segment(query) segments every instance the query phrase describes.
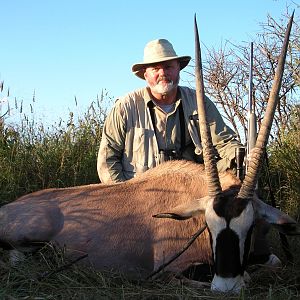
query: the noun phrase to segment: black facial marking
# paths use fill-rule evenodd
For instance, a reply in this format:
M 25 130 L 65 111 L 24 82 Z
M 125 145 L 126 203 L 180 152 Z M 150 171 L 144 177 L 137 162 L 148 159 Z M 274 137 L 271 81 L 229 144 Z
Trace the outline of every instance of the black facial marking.
M 250 199 L 245 199 L 237 198 L 238 188 L 237 189 L 233 189 L 223 192 L 222 196 L 214 201 L 213 208 L 218 217 L 223 218 L 226 222 L 226 228 L 217 234 L 214 254 L 215 254 L 215 273 L 219 276 L 225 278 L 232 278 L 239 275 L 243 276 L 247 261 L 251 242 L 252 226 L 249 229 L 245 238 L 244 245 L 241 245 L 243 252 L 242 262 L 240 256 L 240 246 L 239 244 L 240 240 L 238 234 L 230 228 L 230 223 L 233 218 L 238 218 L 246 208 L 249 203 Z
M 229 224 L 230 220 L 239 216 L 246 207 L 249 202 L 249 199 L 241 199 L 236 197 L 238 190 L 238 189 L 234 190 L 224 191 L 222 197 L 215 199 L 215 200 L 213 204 L 213 208 L 216 213 L 219 217 L 223 217 L 226 221 L 227 224 Z
M 239 238 L 237 234 L 232 230 L 230 228 L 226 228 L 218 234 L 216 241 L 215 258 L 216 256 L 215 265 L 215 271 L 217 275 L 225 278 L 234 277 L 238 275 L 243 275 L 244 269 L 241 264 L 240 259 Z

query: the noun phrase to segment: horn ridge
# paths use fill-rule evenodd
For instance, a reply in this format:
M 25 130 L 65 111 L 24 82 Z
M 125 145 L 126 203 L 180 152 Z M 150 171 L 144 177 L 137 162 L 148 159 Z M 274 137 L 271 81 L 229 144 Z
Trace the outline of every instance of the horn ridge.
M 292 24 L 293 23 L 294 11 L 290 18 L 286 31 L 284 40 L 274 78 L 274 81 L 270 93 L 265 115 L 262 122 L 258 135 L 255 147 L 253 150 L 254 152 L 249 163 L 248 170 L 240 190 L 237 197 L 244 198 L 252 198 L 254 193 L 255 187 L 258 179 L 258 175 L 261 168 L 263 156 L 265 151 L 270 133 L 273 120 L 275 112 L 279 99 L 279 91 L 280 91 L 283 74 L 286 56 Z
M 199 38 L 198 28 L 195 14 L 194 20 L 195 42 L 195 72 L 196 94 L 198 110 L 199 122 L 200 133 L 201 141 L 203 149 L 203 157 L 206 175 L 207 179 L 208 189 L 209 196 L 214 197 L 218 197 L 222 192 L 217 167 L 213 146 L 210 130 L 208 125 L 207 118 L 205 103 L 205 96 L 204 87 L 202 66 L 201 57 L 201 52 Z

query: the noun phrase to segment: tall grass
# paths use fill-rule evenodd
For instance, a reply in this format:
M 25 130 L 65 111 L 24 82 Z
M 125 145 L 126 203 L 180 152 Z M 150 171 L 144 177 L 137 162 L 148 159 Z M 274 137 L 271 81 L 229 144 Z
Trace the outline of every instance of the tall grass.
M 197 299 L 291 299 L 300 299 L 300 258 L 297 254 L 300 246 L 299 238 L 290 239 L 292 252 L 296 253 L 294 263 L 288 264 L 282 269 L 278 271 L 253 268 L 248 270 L 253 279 L 248 288 L 239 295 L 230 295 L 212 294 L 209 290 L 199 289 L 168 283 L 146 281 L 134 282 L 115 272 L 99 272 L 81 265 L 80 262 L 72 264 L 65 258 L 63 249 L 57 249 L 51 245 L 47 245 L 33 256 L 27 257 L 25 261 L 15 267 L 9 266 L 7 253 L 0 249 L 0 299 Z M 2 123 L 0 127 L 0 205 L 11 201 L 21 195 L 44 188 L 53 187 L 63 187 L 91 183 L 99 181 L 96 170 L 96 161 L 103 123 L 106 113 L 102 102 L 107 100 L 103 94 L 100 100 L 93 102 L 84 115 L 76 118 L 70 113 L 67 121 L 61 120 L 49 128 L 24 115 L 18 125 L 10 125 Z M 293 215 L 299 214 L 299 136 L 300 130 L 296 128 L 287 132 L 280 146 L 273 144 L 270 149 L 270 176 L 277 199 L 281 207 Z M 271 239 L 273 251 L 285 262 L 278 235 L 271 231 Z
M 74 115 L 71 111 L 66 121 L 60 120 L 50 127 L 45 128 L 42 122 L 37 123 L 34 118 L 33 114 L 29 116 L 20 114 L 20 121 L 13 124 L 1 122 L 0 124 L 0 205 L 9 202 L 21 195 L 41 189 L 52 187 L 63 187 L 90 183 L 99 182 L 96 170 L 97 153 L 101 137 L 101 132 L 106 113 L 106 109 L 104 109 L 104 102 L 108 100 L 102 95 L 101 99 L 92 103 L 85 114 L 75 119 Z
M 300 107 L 295 106 L 294 114 L 291 117 L 288 130 L 282 130 L 280 139 L 272 143 L 268 149 L 269 161 L 269 168 L 268 173 L 270 184 L 276 200 L 276 205 L 285 212 L 298 219 L 300 215 L 300 122 L 299 124 L 300 116 Z

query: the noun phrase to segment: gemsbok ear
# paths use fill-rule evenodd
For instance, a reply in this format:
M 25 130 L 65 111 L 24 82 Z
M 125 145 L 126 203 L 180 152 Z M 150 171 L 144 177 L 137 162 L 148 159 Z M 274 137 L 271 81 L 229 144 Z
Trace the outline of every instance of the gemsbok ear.
M 253 199 L 253 203 L 257 216 L 257 218 L 261 218 L 268 222 L 269 223 L 278 230 L 278 231 L 287 235 L 300 235 L 300 225 L 292 218 L 286 214 L 279 210 L 265 203 L 261 200 L 256 197 Z
M 209 204 L 209 203 L 214 200 L 210 197 L 208 196 L 199 199 L 195 199 L 189 202 L 179 206 L 170 209 L 168 212 L 160 213 L 154 215 L 151 217 L 160 218 L 169 218 L 177 220 L 185 220 L 198 215 L 202 213 L 205 213 L 205 211 Z

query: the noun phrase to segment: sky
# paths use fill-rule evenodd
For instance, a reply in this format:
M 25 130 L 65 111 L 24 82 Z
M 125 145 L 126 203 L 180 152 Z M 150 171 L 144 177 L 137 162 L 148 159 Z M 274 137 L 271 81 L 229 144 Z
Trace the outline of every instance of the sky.
M 298 18 L 300 0 L 212 0 L 208 1 L 198 0 L 167 0 L 163 1 L 121 0 L 102 1 L 98 0 L 0 0 L 0 45 L 0 82 L 4 80 L 4 89 L 0 96 L 0 100 L 5 98 L 8 87 L 10 92 L 9 103 L 13 108 L 15 97 L 27 109 L 33 104 L 35 117 L 49 123 L 68 118 L 69 111 L 75 111 L 80 114 L 85 112 L 90 104 L 104 91 L 108 98 L 113 99 L 137 88 L 144 86 L 145 82 L 131 73 L 132 64 L 142 62 L 144 47 L 148 41 L 159 38 L 166 38 L 172 43 L 178 55 L 189 55 L 194 57 L 194 15 L 196 14 L 202 47 L 217 47 L 228 40 L 235 43 L 250 42 L 259 31 L 261 23 L 266 22 L 268 14 L 278 20 L 286 11 L 296 9 L 295 14 Z M 6 120 L 10 121 L 18 114 L 15 109 Z M 2 104 L 2 113 L 4 112 L 6 104 Z M 31 101 L 35 94 L 35 103 Z M 77 107 L 74 99 L 76 95 Z

